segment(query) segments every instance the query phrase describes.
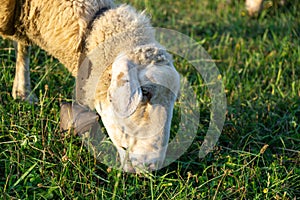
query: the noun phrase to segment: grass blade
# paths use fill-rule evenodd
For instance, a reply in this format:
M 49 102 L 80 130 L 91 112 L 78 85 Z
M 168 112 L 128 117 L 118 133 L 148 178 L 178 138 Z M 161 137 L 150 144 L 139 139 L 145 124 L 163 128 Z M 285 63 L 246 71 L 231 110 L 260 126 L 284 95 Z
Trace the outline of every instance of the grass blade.
M 30 167 L 18 180 L 14 183 L 13 188 L 19 184 L 23 179 L 24 181 L 24 179 L 34 168 L 38 163 L 36 163 Z

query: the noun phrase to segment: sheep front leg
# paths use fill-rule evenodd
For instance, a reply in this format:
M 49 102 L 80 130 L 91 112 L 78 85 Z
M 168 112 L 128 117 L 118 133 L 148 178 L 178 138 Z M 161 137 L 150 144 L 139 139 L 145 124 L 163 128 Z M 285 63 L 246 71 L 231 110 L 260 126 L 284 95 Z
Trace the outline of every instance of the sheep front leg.
M 30 60 L 29 55 L 30 57 L 30 51 L 31 47 L 20 43 L 14 42 L 14 44 L 16 55 L 16 70 L 15 77 L 13 85 L 12 95 L 14 99 L 18 99 L 25 100 L 31 103 L 38 101 L 36 97 L 31 91 L 30 77 L 30 73 L 29 64 Z

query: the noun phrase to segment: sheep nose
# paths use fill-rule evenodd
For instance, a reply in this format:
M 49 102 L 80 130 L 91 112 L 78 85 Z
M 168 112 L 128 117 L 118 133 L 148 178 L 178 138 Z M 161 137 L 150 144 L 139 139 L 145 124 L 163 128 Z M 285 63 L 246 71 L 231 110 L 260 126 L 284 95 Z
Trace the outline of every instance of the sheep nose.
M 148 168 L 147 166 L 148 170 L 149 171 L 157 170 L 157 163 L 152 163 L 148 164 Z
M 157 160 L 153 161 L 153 160 L 150 162 L 145 162 L 141 163 L 139 162 L 134 162 L 134 164 L 129 165 L 125 166 L 127 167 L 126 170 L 130 170 L 127 172 L 134 172 L 132 173 L 138 172 L 136 173 L 141 172 L 149 172 L 157 170 L 160 168 L 162 162 L 161 160 Z
M 149 172 L 154 171 L 158 169 L 158 164 L 156 162 L 152 163 L 146 163 L 148 164 L 142 163 L 136 165 L 132 165 L 131 162 L 129 162 L 127 163 L 123 166 L 123 169 L 125 172 L 134 173 Z
M 126 163 L 123 168 L 123 169 L 125 172 L 134 173 L 136 172 L 135 168 L 130 164 L 132 163 Z

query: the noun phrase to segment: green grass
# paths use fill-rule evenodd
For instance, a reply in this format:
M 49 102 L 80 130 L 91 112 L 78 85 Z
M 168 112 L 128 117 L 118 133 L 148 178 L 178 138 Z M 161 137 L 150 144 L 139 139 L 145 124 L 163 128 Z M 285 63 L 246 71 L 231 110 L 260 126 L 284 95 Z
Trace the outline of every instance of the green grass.
M 39 104 L 33 105 L 12 99 L 11 93 L 14 75 L 15 58 L 11 42 L 0 39 L 0 195 L 0 199 L 175 199 L 298 199 L 300 195 L 300 16 L 300 6 L 297 0 L 282 8 L 267 7 L 258 19 L 250 19 L 245 13 L 242 2 L 234 1 L 229 5 L 222 0 L 210 1 L 173 1 L 169 0 L 151 1 L 127 0 L 136 8 L 147 11 L 151 17 L 154 26 L 173 29 L 190 36 L 199 42 L 207 51 L 215 61 L 222 75 L 227 97 L 228 110 L 222 134 L 214 150 L 202 159 L 198 159 L 198 150 L 208 125 L 210 100 L 201 78 L 188 71 L 190 66 L 183 60 L 175 57 L 176 66 L 181 73 L 186 73 L 198 94 L 201 116 L 198 134 L 188 151 L 179 159 L 167 167 L 148 175 L 127 174 L 107 167 L 97 162 L 88 152 L 78 137 L 71 135 L 62 135 L 59 131 L 59 105 L 61 101 L 71 100 L 73 93 L 74 80 L 64 67 L 54 59 L 35 46 L 31 55 L 31 66 L 32 84 L 36 87 L 34 91 L 39 98 Z

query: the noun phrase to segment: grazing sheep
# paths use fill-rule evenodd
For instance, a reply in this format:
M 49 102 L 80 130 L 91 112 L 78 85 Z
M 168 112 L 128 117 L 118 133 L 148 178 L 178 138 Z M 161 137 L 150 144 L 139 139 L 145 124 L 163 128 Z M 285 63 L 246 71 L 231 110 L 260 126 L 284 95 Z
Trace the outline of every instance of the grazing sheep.
M 100 115 L 110 137 L 118 151 L 125 171 L 139 171 L 143 169 L 153 170 L 160 168 L 164 160 L 169 137 L 173 106 L 179 89 L 179 76 L 172 63 L 171 56 L 154 40 L 154 32 L 147 17 L 143 13 L 139 13 L 128 5 L 115 6 L 112 0 L 54 0 L 50 1 L 42 0 L 5 0 L 0 6 L 0 34 L 4 37 L 17 41 L 17 51 L 16 74 L 13 87 L 13 97 L 34 101 L 34 97 L 31 95 L 29 71 L 29 49 L 28 45 L 35 44 L 39 46 L 55 57 L 66 66 L 73 76 L 77 77 L 86 74 L 87 83 L 82 86 L 78 85 L 80 93 L 76 94 L 79 102 L 87 106 L 91 109 L 96 109 Z M 102 71 L 101 76 L 95 77 L 98 71 Z M 91 60 L 84 66 L 87 57 Z M 88 81 L 98 79 L 98 83 Z M 96 91 L 95 95 L 90 91 Z M 105 46 L 106 42 L 110 46 Z
M 246 0 L 246 4 L 245 2 L 246 8 L 247 10 L 249 15 L 252 16 L 254 16 L 261 12 L 263 0 Z
M 265 0 L 246 0 L 246 4 L 245 2 L 246 8 L 247 10 L 249 15 L 252 16 L 257 16 L 261 11 L 263 7 L 263 1 Z M 273 0 L 275 1 L 279 1 L 275 3 L 278 3 L 279 5 L 283 5 L 285 4 L 285 0 Z

